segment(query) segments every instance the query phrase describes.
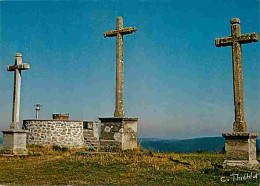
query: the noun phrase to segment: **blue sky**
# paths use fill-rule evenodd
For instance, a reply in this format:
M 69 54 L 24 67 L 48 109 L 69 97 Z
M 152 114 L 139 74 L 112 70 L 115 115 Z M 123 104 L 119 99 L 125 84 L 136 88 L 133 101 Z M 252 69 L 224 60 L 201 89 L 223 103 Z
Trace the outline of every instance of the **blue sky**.
M 50 118 L 53 112 L 70 113 L 70 119 L 97 120 L 98 117 L 113 116 L 115 97 L 115 64 L 116 38 L 103 38 L 103 33 L 116 27 L 116 16 L 124 16 L 124 26 L 134 26 L 138 29 L 136 33 L 124 37 L 125 87 L 125 112 L 128 117 L 139 117 L 138 136 L 143 137 L 178 138 L 190 138 L 204 136 L 220 136 L 222 132 L 231 132 L 234 118 L 231 47 L 216 48 L 214 44 L 215 38 L 230 35 L 230 19 L 234 17 L 240 17 L 242 33 L 259 32 L 259 0 L 250 0 L 246 2 L 242 0 L 158 1 L 139 1 L 60 1 L 0 1 L 1 30 L 0 71 L 0 129 L 7 129 L 11 121 L 13 82 L 13 73 L 6 71 L 6 66 L 14 63 L 15 52 L 23 52 L 23 62 L 29 62 L 31 66 L 30 71 L 23 71 L 22 78 L 21 120 L 35 117 L 34 103 L 39 103 L 43 105 L 40 115 L 41 119 Z M 259 61 L 259 43 L 242 45 L 243 54 L 244 90 L 246 119 L 250 132 L 260 132 Z

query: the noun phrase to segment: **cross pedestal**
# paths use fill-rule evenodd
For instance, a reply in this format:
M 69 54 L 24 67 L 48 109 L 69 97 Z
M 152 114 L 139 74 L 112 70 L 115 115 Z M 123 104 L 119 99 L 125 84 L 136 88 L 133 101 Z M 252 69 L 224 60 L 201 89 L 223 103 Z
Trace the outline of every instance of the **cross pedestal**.
M 133 149 L 137 148 L 137 124 L 138 118 L 122 117 L 108 117 L 106 118 L 98 118 L 101 122 L 101 133 L 100 150 L 103 151 L 116 151 L 120 150 Z
M 254 169 L 259 167 L 259 163 L 256 159 L 256 139 L 258 135 L 257 133 L 241 133 L 235 132 L 233 133 L 224 133 L 222 134 L 225 139 L 225 144 L 226 158 L 224 162 L 224 167 L 230 166 L 234 166 L 244 168 Z
M 3 148 L 11 154 L 18 155 L 26 155 L 28 152 L 26 146 L 26 139 L 27 133 L 30 131 L 24 130 L 11 130 L 13 129 L 9 130 L 2 131 L 3 133 Z
M 23 155 L 27 154 L 26 143 L 26 133 L 29 132 L 25 130 L 21 130 L 19 125 L 20 109 L 20 105 L 21 85 L 21 71 L 24 70 L 28 70 L 30 67 L 30 65 L 26 63 L 22 63 L 22 54 L 20 53 L 16 53 L 15 59 L 15 63 L 14 65 L 10 65 L 7 67 L 7 71 L 14 71 L 14 82 L 13 99 L 12 118 L 12 122 L 10 126 L 10 130 L 1 131 L 3 132 L 3 148 L 9 152 L 9 153 L 17 155 Z
M 242 54 L 241 45 L 258 41 L 259 37 L 257 33 L 241 34 L 240 18 L 234 18 L 230 20 L 231 26 L 231 36 L 216 39 L 214 44 L 218 47 L 228 46 L 232 46 L 232 52 L 233 74 L 233 86 L 234 98 L 235 116 L 235 120 L 233 124 L 233 133 L 223 133 L 222 135 L 225 139 L 225 149 L 227 157 L 224 163 L 224 167 L 229 166 L 234 166 L 246 168 L 254 168 L 259 167 L 259 163 L 256 159 L 256 139 L 258 135 L 257 133 L 249 133 L 247 130 L 247 124 L 245 120 L 244 104 L 243 85 L 242 59 Z

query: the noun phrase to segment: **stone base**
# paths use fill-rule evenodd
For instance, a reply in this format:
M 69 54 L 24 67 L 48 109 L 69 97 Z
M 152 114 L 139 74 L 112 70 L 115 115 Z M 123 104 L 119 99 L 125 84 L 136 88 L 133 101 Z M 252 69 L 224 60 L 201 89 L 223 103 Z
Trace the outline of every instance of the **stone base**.
M 225 143 L 226 159 L 224 163 L 224 167 L 230 166 L 231 167 L 237 167 L 253 169 L 259 167 L 259 163 L 256 159 L 256 139 L 258 135 L 257 133 L 239 132 L 235 132 L 233 133 L 223 133 L 222 135 L 225 139 Z
M 116 151 L 120 150 L 133 149 L 137 148 L 137 124 L 138 118 L 123 117 L 108 117 L 106 118 L 99 118 L 101 122 L 101 142 L 100 140 L 101 145 L 100 149 L 106 151 Z
M 223 164 L 225 168 L 226 167 L 237 167 L 251 169 L 255 169 L 259 168 L 259 162 L 256 160 L 247 161 L 245 160 L 225 160 Z
M 17 155 L 27 155 L 28 153 L 28 151 L 26 147 L 26 136 L 28 132 L 29 131 L 23 130 L 6 130 L 1 132 L 3 132 L 3 149 L 10 153 L 10 154 Z

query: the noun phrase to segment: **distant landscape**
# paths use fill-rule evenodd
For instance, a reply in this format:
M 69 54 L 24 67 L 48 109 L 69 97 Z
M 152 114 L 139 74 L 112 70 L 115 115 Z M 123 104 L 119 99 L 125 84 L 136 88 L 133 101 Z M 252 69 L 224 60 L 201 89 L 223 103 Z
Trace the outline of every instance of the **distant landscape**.
M 175 139 L 166 139 L 146 138 L 140 138 L 139 140 L 141 144 L 141 148 L 148 149 L 155 152 L 172 152 L 183 153 L 204 152 L 220 152 L 224 146 L 225 141 L 223 137 L 200 137 L 202 138 L 185 139 L 181 140 Z M 258 138 L 257 142 L 257 146 L 258 152 L 259 155 L 260 144 L 260 141 Z
M 153 151 L 154 152 L 172 152 L 183 153 L 204 152 L 218 152 L 222 151 L 222 147 L 224 146 L 224 138 L 222 137 L 200 137 L 202 138 L 186 139 L 181 140 L 175 139 L 168 139 L 148 138 L 139 138 L 138 140 L 141 145 L 142 148 Z M 260 155 L 260 141 L 258 138 L 257 143 L 257 147 L 258 155 Z M 2 144 L 2 138 L 0 138 L 0 144 Z

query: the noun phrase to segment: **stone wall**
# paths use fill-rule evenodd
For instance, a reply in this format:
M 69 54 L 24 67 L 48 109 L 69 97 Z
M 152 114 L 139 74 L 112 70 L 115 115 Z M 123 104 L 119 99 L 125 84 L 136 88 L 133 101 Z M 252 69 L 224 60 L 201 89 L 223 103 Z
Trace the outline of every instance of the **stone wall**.
M 57 145 L 71 147 L 79 148 L 84 147 L 83 126 L 83 121 L 71 120 L 24 120 L 23 123 L 23 128 L 27 130 L 29 130 L 29 132 L 27 136 L 27 144 L 32 144 L 53 145 Z

